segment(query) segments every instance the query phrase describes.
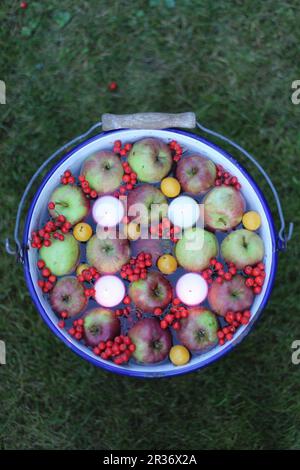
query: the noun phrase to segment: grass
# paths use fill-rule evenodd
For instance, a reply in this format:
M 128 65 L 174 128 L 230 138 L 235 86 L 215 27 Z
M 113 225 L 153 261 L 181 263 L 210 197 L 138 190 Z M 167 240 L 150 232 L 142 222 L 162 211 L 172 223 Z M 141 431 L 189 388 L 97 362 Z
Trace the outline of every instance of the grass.
M 145 381 L 115 376 L 93 367 L 72 353 L 51 334 L 36 312 L 26 288 L 21 267 L 1 249 L 0 337 L 7 344 L 7 365 L 0 368 L 0 448 L 5 449 L 266 449 L 300 449 L 299 367 L 291 364 L 291 342 L 300 337 L 298 255 L 300 178 L 298 173 L 300 136 L 299 127 L 300 106 L 293 105 L 290 98 L 292 81 L 300 78 L 298 55 L 300 40 L 298 9 L 295 1 L 253 0 L 205 0 L 69 1 L 50 0 L 46 2 L 30 1 L 27 11 L 20 10 L 18 1 L 2 0 L 0 10 L 0 78 L 7 84 L 7 105 L 0 105 L 1 239 L 12 235 L 17 205 L 27 182 L 37 167 L 60 145 L 98 121 L 103 112 L 169 111 L 174 112 L 193 110 L 202 123 L 234 138 L 252 152 L 271 175 L 280 194 L 287 221 L 293 220 L 296 224 L 294 237 L 287 252 L 280 254 L 277 280 L 271 299 L 257 328 L 233 353 L 203 371 L 172 379 Z M 262 178 L 246 164 L 265 192 L 277 219 L 271 194 Z M 112 79 L 118 81 L 119 89 L 116 93 L 107 92 L 107 85 Z

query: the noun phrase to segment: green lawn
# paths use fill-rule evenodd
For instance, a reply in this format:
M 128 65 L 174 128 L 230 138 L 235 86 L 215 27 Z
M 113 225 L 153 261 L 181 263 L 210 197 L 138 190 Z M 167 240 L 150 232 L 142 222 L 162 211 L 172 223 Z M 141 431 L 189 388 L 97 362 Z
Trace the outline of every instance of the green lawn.
M 0 7 L 0 77 L 7 85 L 7 105 L 0 105 L 1 239 L 12 234 L 17 206 L 27 181 L 43 160 L 62 144 L 98 121 L 103 112 L 169 111 L 174 112 L 193 110 L 202 123 L 234 138 L 252 152 L 270 173 L 280 193 L 287 220 L 296 222 L 294 238 L 287 252 L 280 254 L 278 274 L 272 297 L 255 331 L 236 350 L 221 361 L 200 372 L 172 379 L 147 381 L 116 376 L 95 368 L 79 358 L 54 337 L 36 312 L 26 288 L 21 267 L 1 249 L 0 337 L 7 344 L 7 365 L 0 368 L 0 449 L 195 449 L 300 449 L 300 367 L 291 364 L 291 342 L 300 338 L 298 254 L 300 178 L 299 174 L 300 106 L 293 105 L 290 98 L 292 80 L 300 79 L 299 58 L 300 37 L 299 20 L 299 2 L 278 0 L 214 0 L 150 0 L 30 1 L 27 10 L 20 10 L 18 1 L 2 0 Z M 107 92 L 107 84 L 115 79 L 120 87 L 116 93 Z M 266 193 L 277 220 L 270 192 L 260 177 L 259 182 Z M 258 175 L 247 163 L 252 175 Z

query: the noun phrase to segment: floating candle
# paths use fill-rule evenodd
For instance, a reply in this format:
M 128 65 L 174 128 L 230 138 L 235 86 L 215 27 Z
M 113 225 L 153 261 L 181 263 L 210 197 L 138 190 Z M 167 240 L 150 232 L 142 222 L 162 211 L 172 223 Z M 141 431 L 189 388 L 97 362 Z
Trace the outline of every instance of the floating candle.
M 94 220 L 100 225 L 104 227 L 113 227 L 117 225 L 122 219 L 124 215 L 124 208 L 122 202 L 118 199 L 112 196 L 104 196 L 98 198 L 94 203 L 92 212 Z
M 180 196 L 172 201 L 169 206 L 168 211 L 168 217 L 173 224 L 174 225 L 182 228 L 186 228 L 191 227 L 196 223 L 199 218 L 200 214 L 200 209 L 198 204 L 195 200 L 188 196 Z
M 125 288 L 124 284 L 118 277 L 111 275 L 104 275 L 97 280 L 94 286 L 95 290 L 95 299 L 97 303 L 104 307 L 113 307 L 121 303 L 125 295 Z
M 187 273 L 179 278 L 176 284 L 176 292 L 179 299 L 185 304 L 189 306 L 199 305 L 207 296 L 208 292 L 208 287 L 207 283 L 204 278 L 200 275 L 195 273 Z

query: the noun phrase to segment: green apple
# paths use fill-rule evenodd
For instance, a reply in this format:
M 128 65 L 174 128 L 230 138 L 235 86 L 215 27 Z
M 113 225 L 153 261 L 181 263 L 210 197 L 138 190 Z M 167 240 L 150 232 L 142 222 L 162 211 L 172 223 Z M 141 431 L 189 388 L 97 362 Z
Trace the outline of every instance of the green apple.
M 82 191 L 79 187 L 70 185 L 59 185 L 53 192 L 50 197 L 50 201 L 55 203 L 55 208 L 50 210 L 49 211 L 51 216 L 54 217 L 61 214 L 73 225 L 85 218 L 88 214 L 89 210 L 89 201 L 84 195 Z
M 162 140 L 151 138 L 145 138 L 135 143 L 129 153 L 128 158 L 128 162 L 140 181 L 144 182 L 153 183 L 161 181 L 170 171 L 172 164 L 172 156 L 169 148 Z
M 122 265 L 128 263 L 130 256 L 130 246 L 128 240 L 115 238 L 114 239 L 108 238 L 102 238 L 95 235 L 87 242 L 86 253 L 88 263 L 96 268 L 101 274 L 113 274 L 117 272 L 121 269 Z
M 239 270 L 248 265 L 253 265 L 261 261 L 264 255 L 264 244 L 260 236 L 255 232 L 244 229 L 240 229 L 232 232 L 221 242 L 221 253 L 224 259 L 228 262 L 233 262 Z
M 186 270 L 198 272 L 208 267 L 210 259 L 218 255 L 218 244 L 217 239 L 214 234 L 196 226 L 195 228 L 190 228 L 185 230 L 181 239 L 177 243 L 175 249 L 175 255 L 179 264 Z
M 72 273 L 75 269 L 77 265 L 79 259 L 80 251 L 79 244 L 73 236 L 72 234 L 68 233 L 63 235 L 65 236 L 63 241 L 55 239 L 51 236 L 51 245 L 48 247 L 43 246 L 40 250 L 40 257 L 45 263 L 52 273 L 57 276 L 61 276 Z
M 189 350 L 197 352 L 205 352 L 213 347 L 217 345 L 218 340 L 217 336 L 218 326 L 218 322 L 215 314 L 205 307 L 194 307 L 188 309 L 188 314 L 187 318 L 181 319 L 180 322 L 181 327 L 177 334 L 180 343 L 187 347 Z

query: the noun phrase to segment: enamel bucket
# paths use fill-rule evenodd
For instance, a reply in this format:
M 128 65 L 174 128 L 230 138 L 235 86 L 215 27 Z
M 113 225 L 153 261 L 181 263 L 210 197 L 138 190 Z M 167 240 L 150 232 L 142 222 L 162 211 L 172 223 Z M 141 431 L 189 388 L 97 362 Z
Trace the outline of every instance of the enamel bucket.
M 85 140 L 64 155 L 51 169 L 45 176 L 37 190 L 32 201 L 26 218 L 22 243 L 18 245 L 18 253 L 23 263 L 26 282 L 33 301 L 39 313 L 52 332 L 72 350 L 84 359 L 97 366 L 118 374 L 148 378 L 174 376 L 200 369 L 219 359 L 238 345 L 249 333 L 260 316 L 270 296 L 275 276 L 277 263 L 277 253 L 286 243 L 288 237 L 284 237 L 284 225 L 279 238 L 275 229 L 272 215 L 266 199 L 256 183 L 245 169 L 229 154 L 211 142 L 193 133 L 174 128 L 152 129 L 151 116 L 156 113 L 151 113 L 144 116 L 145 128 L 117 129 L 106 131 Z M 54 189 L 60 182 L 60 177 L 65 170 L 69 169 L 77 175 L 83 162 L 92 153 L 105 149 L 112 148 L 115 140 L 120 139 L 123 143 L 136 141 L 145 137 L 155 137 L 167 142 L 175 139 L 183 147 L 207 157 L 217 164 L 221 165 L 238 178 L 242 186 L 241 192 L 247 201 L 251 201 L 251 209 L 257 211 L 261 216 L 262 223 L 258 233 L 264 241 L 265 251 L 265 259 L 266 279 L 261 293 L 257 295 L 251 308 L 251 318 L 249 324 L 240 327 L 232 340 L 201 355 L 194 355 L 189 363 L 183 366 L 175 366 L 169 361 L 158 364 L 148 365 L 140 365 L 132 361 L 126 365 L 116 365 L 97 356 L 88 348 L 71 337 L 68 333 L 57 326 L 58 318 L 54 313 L 47 299 L 37 285 L 38 277 L 38 269 L 36 265 L 38 257 L 38 251 L 32 248 L 29 243 L 30 233 L 42 224 L 44 219 L 50 195 Z M 61 149 L 48 159 L 46 163 L 61 151 Z M 18 225 L 15 232 L 15 238 L 17 242 Z M 136 120 L 136 127 L 140 127 L 141 122 Z M 7 241 L 7 251 L 12 252 Z M 72 141 L 71 144 L 83 137 L 81 136 Z M 100 127 L 100 123 L 90 129 Z M 64 150 L 70 143 L 63 146 Z M 221 136 L 211 131 L 213 135 Z M 28 185 L 30 186 L 36 174 Z M 203 130 L 208 130 L 198 125 Z M 289 239 L 292 230 L 291 225 Z

